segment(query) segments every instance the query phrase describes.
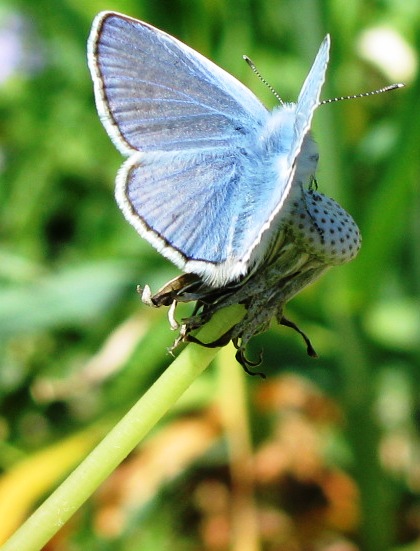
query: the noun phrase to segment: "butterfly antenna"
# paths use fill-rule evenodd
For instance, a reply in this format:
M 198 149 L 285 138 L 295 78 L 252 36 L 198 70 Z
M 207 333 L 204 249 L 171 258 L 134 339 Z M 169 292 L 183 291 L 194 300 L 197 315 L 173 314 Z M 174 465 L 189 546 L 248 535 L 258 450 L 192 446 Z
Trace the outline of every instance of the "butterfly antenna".
M 243 58 L 262 83 L 268 87 L 268 88 L 280 103 L 282 105 L 284 105 L 284 102 L 276 91 L 270 84 L 261 74 L 258 70 L 253 62 L 248 56 L 244 55 L 243 54 Z
M 354 95 L 343 96 L 325 100 L 318 102 L 318 106 L 335 102 L 343 100 L 354 99 L 371 96 L 397 89 L 406 86 L 402 83 L 396 83 L 383 88 L 367 92 L 361 93 Z

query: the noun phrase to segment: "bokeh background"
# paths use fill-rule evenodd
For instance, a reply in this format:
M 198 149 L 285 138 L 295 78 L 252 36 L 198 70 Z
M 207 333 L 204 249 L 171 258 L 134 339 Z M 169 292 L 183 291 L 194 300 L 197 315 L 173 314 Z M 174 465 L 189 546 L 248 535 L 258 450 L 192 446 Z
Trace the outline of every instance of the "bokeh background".
M 86 60 L 86 39 L 95 13 L 108 8 L 146 20 L 185 41 L 246 83 L 271 108 L 277 102 L 241 59 L 246 52 L 285 101 L 294 101 L 324 35 L 330 32 L 333 46 L 323 98 L 359 93 L 404 80 L 407 88 L 379 96 L 320 107 L 315 116 L 314 133 L 320 149 L 319 190 L 339 201 L 359 223 L 364 241 L 359 257 L 349 265 L 335 268 L 290 303 L 286 314 L 309 334 L 320 358 L 309 359 L 297 334 L 277 325 L 251 345 L 251 357 L 264 348 L 265 381 L 244 375 L 226 348 L 165 419 L 48 545 L 48 550 L 170 550 L 373 551 L 420 549 L 420 453 L 418 432 L 420 416 L 420 197 L 419 192 L 420 94 L 418 62 L 420 39 L 420 7 L 417 0 L 136 0 L 3 0 L 0 9 L 0 411 L 0 542 L 4 540 L 92 448 L 170 363 L 167 348 L 173 340 L 164 312 L 141 305 L 135 285 L 148 283 L 154 290 L 179 273 L 134 232 L 120 214 L 113 197 L 114 178 L 121 160 L 97 118 Z

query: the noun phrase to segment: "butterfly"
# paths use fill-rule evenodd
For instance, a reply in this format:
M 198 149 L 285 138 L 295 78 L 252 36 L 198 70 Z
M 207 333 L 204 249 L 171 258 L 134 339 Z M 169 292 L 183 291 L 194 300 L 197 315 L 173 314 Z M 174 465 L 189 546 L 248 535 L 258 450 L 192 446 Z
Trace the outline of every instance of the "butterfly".
M 325 37 L 301 90 L 296 103 L 282 103 L 270 112 L 249 89 L 228 73 L 180 41 L 147 23 L 113 12 L 100 12 L 94 20 L 88 43 L 88 62 L 93 81 L 97 109 L 103 124 L 114 144 L 127 159 L 119 170 L 116 182 L 116 199 L 127 220 L 163 255 L 184 271 L 196 274 L 211 286 L 222 287 L 257 269 L 270 251 L 279 228 L 287 217 L 294 198 L 302 193 L 302 186 L 313 179 L 318 159 L 318 151 L 310 133 L 311 120 L 319 100 L 329 58 L 330 37 Z

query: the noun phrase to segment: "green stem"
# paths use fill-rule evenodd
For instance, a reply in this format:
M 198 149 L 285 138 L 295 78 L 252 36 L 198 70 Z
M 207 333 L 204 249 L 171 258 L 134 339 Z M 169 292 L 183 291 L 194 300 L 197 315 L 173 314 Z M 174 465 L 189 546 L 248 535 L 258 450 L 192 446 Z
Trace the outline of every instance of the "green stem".
M 104 439 L 57 489 L 32 515 L 2 547 L 0 551 L 39 551 L 138 444 L 208 365 L 219 350 L 206 348 L 190 343 L 153 385 Z M 217 313 L 207 325 L 200 330 L 197 337 L 204 342 L 211 342 L 227 331 L 244 316 L 244 307 L 235 305 Z

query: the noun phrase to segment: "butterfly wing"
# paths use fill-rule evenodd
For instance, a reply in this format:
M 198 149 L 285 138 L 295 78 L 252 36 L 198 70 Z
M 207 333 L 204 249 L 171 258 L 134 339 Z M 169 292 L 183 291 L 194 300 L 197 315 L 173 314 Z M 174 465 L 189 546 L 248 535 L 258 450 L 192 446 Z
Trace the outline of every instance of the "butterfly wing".
M 249 178 L 254 182 L 254 189 L 247 190 L 247 184 L 243 185 L 245 191 L 250 191 L 252 199 L 252 210 L 243 219 L 240 229 L 243 244 L 247 243 L 247 249 L 242 249 L 237 252 L 243 263 L 247 265 L 258 264 L 264 256 L 269 245 L 270 233 L 275 233 L 281 221 L 283 209 L 293 187 L 301 188 L 315 172 L 318 156 L 313 140 L 308 136 L 314 112 L 319 103 L 320 94 L 325 77 L 329 57 L 330 39 L 328 34 L 323 40 L 313 64 L 300 92 L 297 103 L 283 106 L 278 113 L 276 137 L 276 151 L 271 153 L 271 162 L 261 163 L 259 170 L 255 169 L 259 162 L 254 162 L 254 171 L 248 167 Z M 265 245 L 260 245 L 265 235 Z M 249 205 L 244 204 L 244 210 Z
M 160 251 L 177 265 L 189 272 L 201 274 L 210 282 L 221 284 L 238 277 L 246 271 L 246 266 L 237 255 L 237 230 L 243 216 L 245 196 L 240 173 L 244 171 L 237 161 L 237 153 L 233 150 L 216 150 L 205 150 L 199 155 L 193 150 L 174 155 L 173 152 L 139 153 L 128 159 L 119 172 L 117 179 L 116 197 L 120 207 L 139 233 L 144 236 Z
M 233 142 L 238 141 L 262 125 L 268 114 L 267 110 L 249 90 L 233 77 L 204 57 L 173 37 L 145 23 L 114 12 L 102 12 L 95 18 L 88 44 L 88 61 L 94 83 L 97 107 L 103 123 L 113 141 L 123 154 L 129 155 L 135 151 L 173 151 L 231 146 Z
M 320 47 L 311 69 L 306 78 L 299 95 L 296 108 L 295 139 L 290 155 L 295 158 L 300 151 L 302 146 L 303 140 L 310 128 L 313 114 L 319 103 L 320 94 L 324 81 L 329 58 L 330 40 L 330 36 L 326 35 Z
M 310 84 L 303 88 L 300 97 L 308 98 L 308 106 L 302 102 L 301 123 L 296 118 L 293 139 L 287 142 L 287 153 L 283 158 L 280 176 L 273 170 L 267 175 L 260 157 L 251 154 L 269 117 L 268 112 L 249 90 L 233 77 L 193 50 L 167 34 L 147 24 L 113 12 L 104 12 L 95 19 L 89 40 L 89 65 L 94 82 L 97 107 L 105 128 L 121 152 L 130 157 L 120 170 L 117 180 L 116 198 L 128 221 L 163 254 L 182 269 L 202 275 L 210 283 L 222 285 L 246 273 L 253 253 L 275 216 L 279 212 L 290 189 L 304 135 L 308 129 L 323 80 L 319 75 L 321 62 L 316 60 L 311 72 L 320 89 L 312 91 Z

